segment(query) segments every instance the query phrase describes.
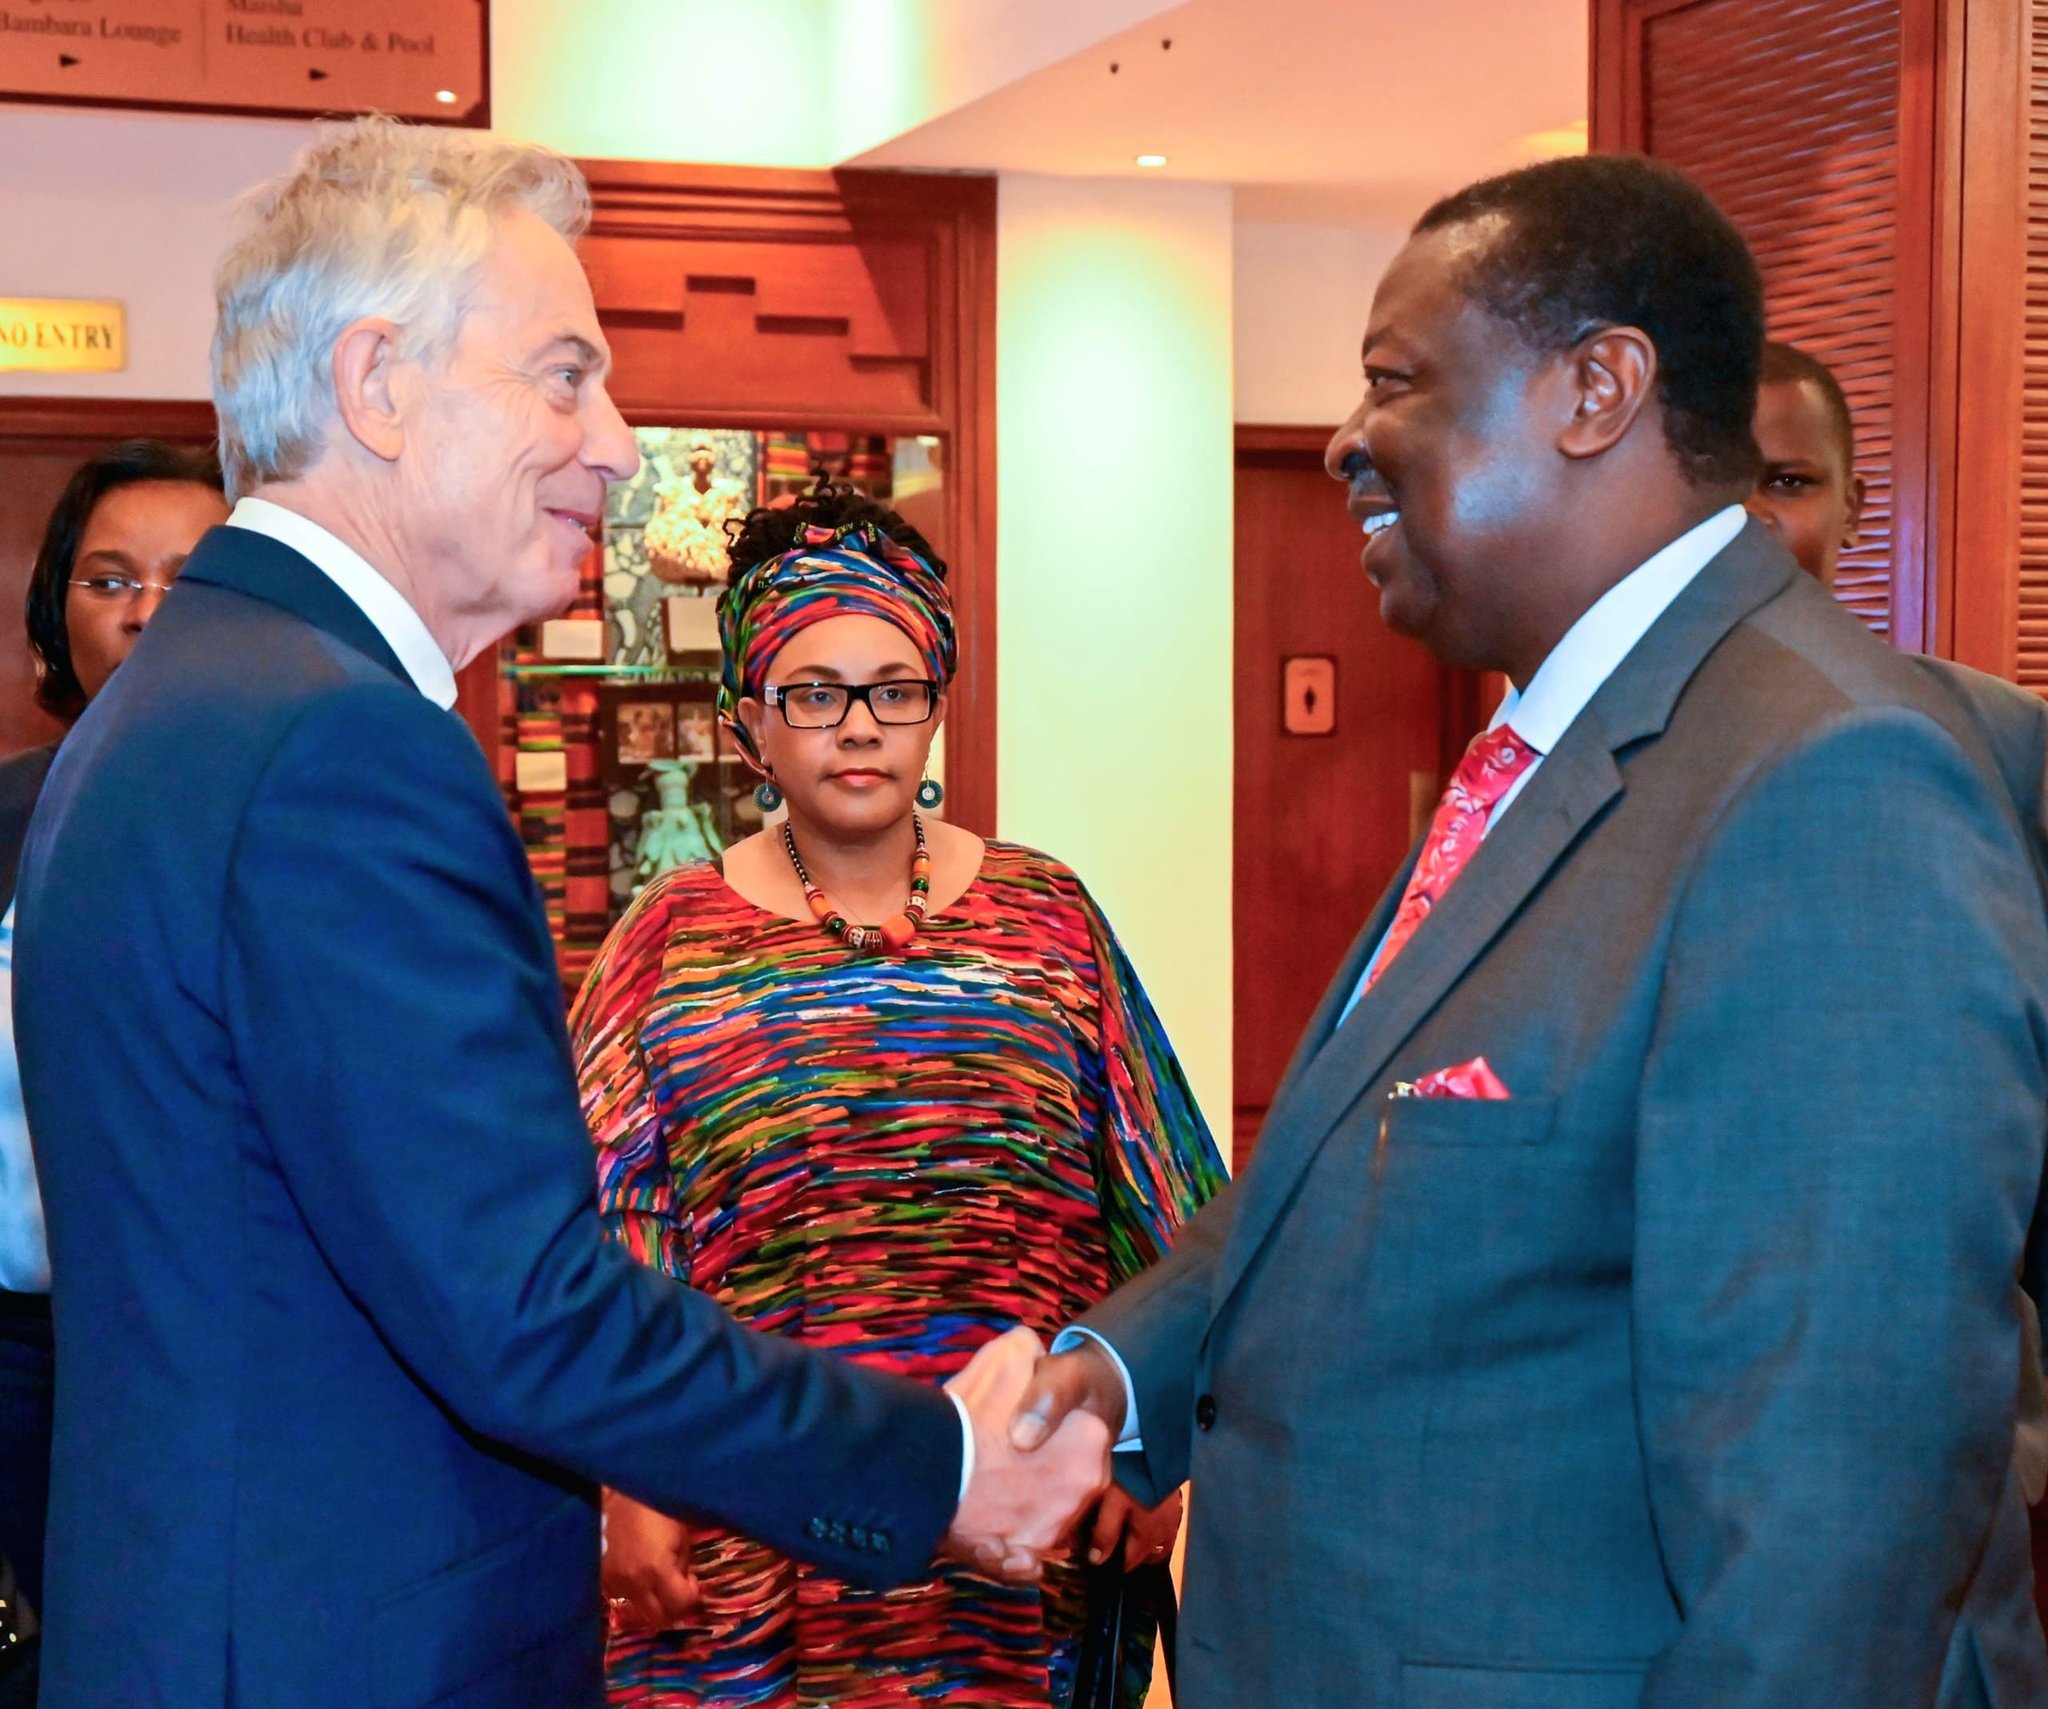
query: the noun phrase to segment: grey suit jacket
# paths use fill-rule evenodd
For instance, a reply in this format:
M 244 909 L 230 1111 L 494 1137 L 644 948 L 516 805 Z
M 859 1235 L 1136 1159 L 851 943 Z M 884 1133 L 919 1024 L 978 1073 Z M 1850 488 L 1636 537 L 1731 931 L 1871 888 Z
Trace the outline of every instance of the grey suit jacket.
M 1172 1256 L 1088 1317 L 1131 1367 L 1146 1446 L 1127 1476 L 1144 1497 L 1193 1476 L 1181 1709 L 1364 1704 L 1412 1709 L 1778 1709 L 2041 1701 L 2048 1674 L 2031 1611 L 2026 1515 L 2012 1460 L 2021 1328 L 2016 1277 L 2041 1178 L 2048 1079 L 2048 933 L 2024 835 L 1979 725 L 1930 674 L 1871 639 L 1752 524 L 1672 605 L 1564 736 L 1425 925 L 1342 1026 L 1336 1019 L 1406 880 L 1393 884 L 1348 956 L 1274 1104 L 1254 1166 L 1184 1232 Z M 1394 1084 L 1484 1054 L 1513 1094 L 1502 1102 L 1400 1099 Z

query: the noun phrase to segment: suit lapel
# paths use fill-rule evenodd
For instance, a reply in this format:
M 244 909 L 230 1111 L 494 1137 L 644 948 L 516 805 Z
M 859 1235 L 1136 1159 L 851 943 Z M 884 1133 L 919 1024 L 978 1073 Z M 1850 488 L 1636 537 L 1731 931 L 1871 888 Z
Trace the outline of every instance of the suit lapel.
M 1273 1104 L 1253 1167 L 1248 1170 L 1213 1298 L 1219 1310 L 1256 1255 L 1317 1154 L 1343 1116 L 1385 1073 L 1394 1054 L 1449 994 L 1626 785 L 1616 755 L 1663 730 L 1683 690 L 1708 654 L 1742 618 L 1784 589 L 1797 570 L 1768 532 L 1752 521 L 1685 589 L 1617 668 L 1555 747 L 1405 948 L 1340 1025 L 1335 1019 L 1394 913 L 1407 870 L 1382 898 L 1316 1017 Z
M 246 528 L 219 526 L 204 536 L 181 571 L 181 579 L 227 588 L 292 613 L 381 665 L 404 683 L 411 684 L 410 675 L 374 623 L 340 586 L 302 554 L 270 537 Z

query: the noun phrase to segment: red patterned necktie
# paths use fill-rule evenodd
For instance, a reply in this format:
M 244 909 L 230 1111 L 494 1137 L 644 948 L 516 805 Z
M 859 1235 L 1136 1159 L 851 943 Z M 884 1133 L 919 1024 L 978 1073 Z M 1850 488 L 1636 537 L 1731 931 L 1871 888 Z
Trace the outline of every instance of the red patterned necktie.
M 1369 989 L 1400 952 L 1482 842 L 1492 810 L 1540 755 L 1505 724 L 1477 736 L 1466 752 L 1433 816 L 1429 833 L 1365 988 Z

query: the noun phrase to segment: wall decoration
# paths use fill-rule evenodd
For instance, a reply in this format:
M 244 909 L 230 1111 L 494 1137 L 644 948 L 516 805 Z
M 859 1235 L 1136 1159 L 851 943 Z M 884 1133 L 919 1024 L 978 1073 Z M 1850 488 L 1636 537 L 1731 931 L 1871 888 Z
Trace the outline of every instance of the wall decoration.
M 726 577 L 722 523 L 713 535 L 707 517 L 742 515 L 759 500 L 760 437 L 752 432 L 636 428 L 643 462 L 632 480 L 612 486 L 606 506 L 603 589 L 605 613 L 611 627 L 610 662 L 621 666 L 664 667 L 670 663 L 664 599 L 676 595 L 678 583 L 699 582 L 714 592 Z M 698 492 L 699 479 L 707 483 L 706 493 Z

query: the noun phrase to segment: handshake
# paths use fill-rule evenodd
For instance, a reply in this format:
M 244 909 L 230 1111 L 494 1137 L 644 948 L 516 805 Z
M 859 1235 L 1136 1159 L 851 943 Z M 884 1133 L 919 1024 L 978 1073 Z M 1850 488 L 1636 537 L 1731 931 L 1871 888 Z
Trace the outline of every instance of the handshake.
M 1017 1327 L 983 1347 L 946 1388 L 965 1408 L 972 1427 L 974 1450 L 972 1473 L 943 1549 L 990 1575 L 1018 1581 L 1038 1578 L 1047 1557 L 1058 1551 L 1078 1517 L 1109 1484 L 1109 1450 L 1123 1426 L 1126 1399 L 1120 1374 L 1095 1342 L 1049 1357 L 1031 1330 Z

